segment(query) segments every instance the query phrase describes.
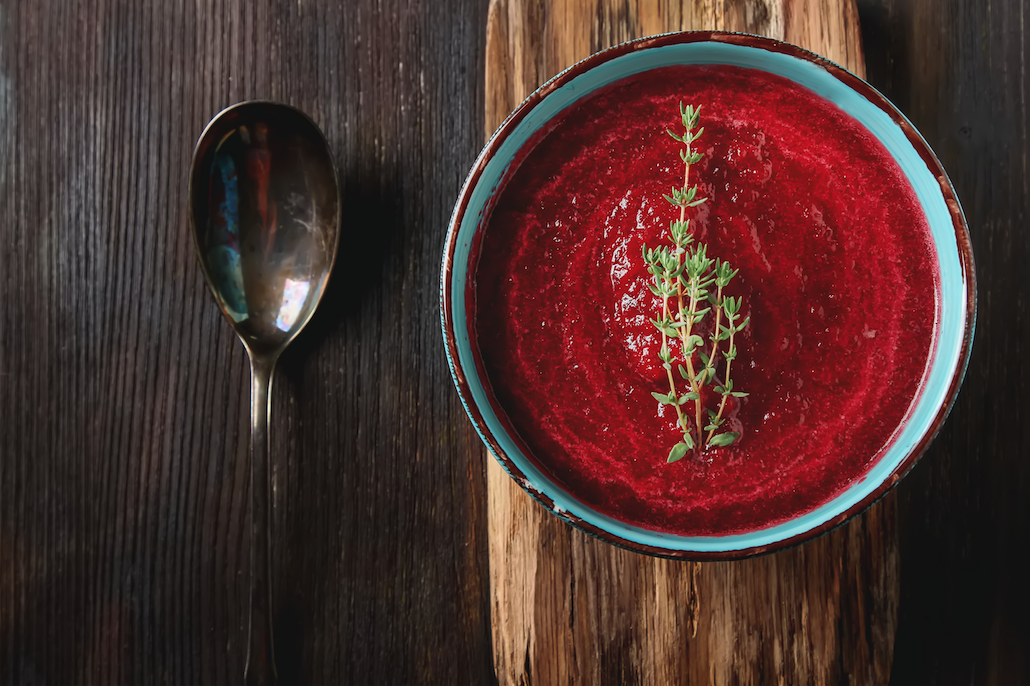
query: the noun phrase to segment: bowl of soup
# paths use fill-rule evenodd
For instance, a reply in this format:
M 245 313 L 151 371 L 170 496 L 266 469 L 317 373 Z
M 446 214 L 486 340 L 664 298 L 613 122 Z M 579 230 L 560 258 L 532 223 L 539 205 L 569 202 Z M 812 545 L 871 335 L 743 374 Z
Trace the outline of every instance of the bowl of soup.
M 795 46 L 756 36 L 705 32 L 671 34 L 629 42 L 589 57 L 547 82 L 513 112 L 488 142 L 459 194 L 443 254 L 441 300 L 443 334 L 454 381 L 469 417 L 490 451 L 518 484 L 557 517 L 613 544 L 648 554 L 695 559 L 728 559 L 764 553 L 808 540 L 855 516 L 884 494 L 916 463 L 944 422 L 960 388 L 972 341 L 977 293 L 968 232 L 955 192 L 941 164 L 911 123 L 875 89 L 842 68 Z M 733 278 L 724 284 L 697 276 L 707 289 L 683 316 L 688 269 L 670 267 L 672 295 L 663 293 L 653 265 L 656 250 L 677 251 L 681 265 L 701 248 L 711 265 L 732 264 Z M 672 239 L 670 231 L 688 221 L 690 239 Z M 688 318 L 695 336 L 677 337 Z M 696 126 L 683 140 L 691 112 Z

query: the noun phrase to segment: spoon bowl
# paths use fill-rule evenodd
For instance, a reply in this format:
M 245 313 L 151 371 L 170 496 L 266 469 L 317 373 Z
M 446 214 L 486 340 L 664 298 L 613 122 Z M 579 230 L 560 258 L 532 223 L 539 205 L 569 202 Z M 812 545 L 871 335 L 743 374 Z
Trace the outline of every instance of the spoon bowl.
M 284 349 L 310 319 L 320 299 L 336 256 L 339 220 L 339 192 L 333 161 L 323 134 L 305 114 L 283 104 L 249 100 L 219 112 L 204 131 L 195 151 L 190 184 L 193 231 L 203 271 L 221 309 L 250 351 L 265 354 Z
M 279 355 L 306 325 L 321 299 L 336 256 L 339 238 L 340 194 L 333 158 L 323 134 L 307 116 L 292 107 L 268 101 L 248 101 L 226 108 L 207 125 L 195 149 L 189 184 L 191 226 L 202 270 L 220 308 L 247 349 L 252 366 L 251 503 L 251 566 L 249 640 L 245 679 L 247 683 L 274 683 L 276 678 L 270 612 L 270 488 L 267 432 L 272 375 Z

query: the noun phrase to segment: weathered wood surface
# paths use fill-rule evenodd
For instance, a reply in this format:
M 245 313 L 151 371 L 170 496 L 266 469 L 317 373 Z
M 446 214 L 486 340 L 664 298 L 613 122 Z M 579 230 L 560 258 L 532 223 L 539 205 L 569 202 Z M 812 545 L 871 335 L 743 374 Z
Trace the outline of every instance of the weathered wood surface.
M 280 360 L 273 392 L 271 461 L 274 469 L 273 582 L 277 661 L 283 683 L 483 684 L 491 681 L 482 449 L 452 388 L 439 331 L 438 274 L 445 229 L 458 189 L 482 141 L 482 69 L 486 5 L 482 2 L 185 0 L 2 1 L 0 11 L 0 683 L 241 684 L 246 647 L 249 371 L 244 350 L 217 310 L 195 258 L 186 215 L 186 183 L 193 146 L 207 121 L 226 105 L 248 98 L 280 99 L 309 113 L 325 132 L 339 166 L 345 215 L 338 266 L 316 319 Z
M 850 676 L 858 683 L 885 682 L 890 673 L 896 624 L 899 585 L 895 501 L 892 495 L 845 527 L 804 546 L 771 556 L 731 563 L 703 564 L 655 559 L 611 547 L 565 525 L 530 499 L 495 463 L 488 466 L 488 508 L 494 661 L 500 683 L 840 683 Z M 541 4 L 526 0 L 492 0 L 487 27 L 486 122 L 488 132 L 545 79 L 595 51 L 634 37 L 682 29 L 717 29 L 757 33 L 789 41 L 831 58 L 864 77 L 860 30 L 854 0 L 761 0 L 728 3 L 715 0 L 653 3 L 604 0 L 570 0 Z
M 185 181 L 193 144 L 207 120 L 222 107 L 247 97 L 276 97 L 306 109 L 324 129 L 341 168 L 349 233 L 323 312 L 283 360 L 274 392 L 275 578 L 278 665 L 287 683 L 484 685 L 493 681 L 485 456 L 452 390 L 438 331 L 438 264 L 448 217 L 461 182 L 495 122 L 483 126 L 488 0 L 164 0 L 0 0 L 0 683 L 231 683 L 241 679 L 245 639 L 247 374 L 246 358 L 205 289 L 186 228 Z M 662 664 L 708 684 L 698 655 L 730 655 L 721 673 L 776 684 L 776 664 L 802 672 L 820 658 L 842 682 L 881 681 L 886 656 L 861 658 L 861 646 L 889 645 L 869 618 L 896 611 L 862 608 L 862 599 L 886 596 L 853 560 L 898 557 L 901 577 L 890 679 L 896 683 L 1030 683 L 1030 586 L 1024 582 L 1030 559 L 1030 365 L 1025 358 L 1030 332 L 1026 263 L 1030 262 L 1026 2 L 1019 0 L 857 0 L 868 75 L 918 126 L 950 171 L 970 222 L 980 278 L 979 328 L 966 383 L 952 416 L 929 453 L 895 491 L 897 544 L 885 508 L 864 526 L 886 531 L 877 550 L 865 531 L 834 533 L 839 567 L 803 549 L 764 559 L 763 568 L 721 565 L 651 569 L 570 540 L 544 539 L 581 571 L 575 589 L 542 577 L 530 607 L 577 598 L 552 636 L 538 636 L 532 650 L 575 654 L 578 673 L 627 674 L 602 683 L 660 683 Z M 622 38 L 623 15 L 659 31 L 661 22 L 696 11 L 696 4 L 628 0 L 583 22 L 580 52 Z M 738 0 L 712 6 L 757 30 L 816 17 L 796 10 L 764 17 Z M 689 623 L 648 643 L 627 629 L 649 602 L 663 627 L 693 615 L 697 633 Z M 731 595 L 743 586 L 777 590 L 783 570 L 808 580 L 760 608 Z M 570 6 L 568 0 L 538 0 L 526 6 L 535 18 Z M 590 584 L 626 588 L 617 602 L 580 592 Z M 540 61 L 525 69 L 510 91 L 550 75 Z M 838 12 L 818 21 L 820 35 L 844 31 Z M 839 597 L 841 610 L 812 604 L 812 597 Z M 731 626 L 765 626 L 766 633 L 734 634 Z M 587 630 L 592 623 L 613 628 L 602 636 Z M 793 639 L 805 625 L 810 645 Z M 794 648 L 769 654 L 774 641 Z M 543 43 L 544 32 L 517 39 Z
M 860 7 L 870 80 L 908 116 L 938 154 L 957 191 L 969 224 L 976 264 L 979 290 L 976 337 L 963 388 L 949 419 L 926 456 L 897 489 L 902 582 L 892 682 L 902 684 L 935 683 L 1030 684 L 1030 583 L 1030 420 L 1030 292 L 1026 266 L 1030 261 L 1030 110 L 1027 103 L 1030 92 L 1030 5 L 1024 0 L 982 2 L 918 0 L 861 1 Z

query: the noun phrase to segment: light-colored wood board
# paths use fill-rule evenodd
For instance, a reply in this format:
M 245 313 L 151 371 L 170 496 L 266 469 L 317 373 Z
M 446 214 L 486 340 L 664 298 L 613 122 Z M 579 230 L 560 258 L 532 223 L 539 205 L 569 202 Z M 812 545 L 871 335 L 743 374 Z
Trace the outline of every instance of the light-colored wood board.
M 570 528 L 532 501 L 491 459 L 488 468 L 488 518 L 494 664 L 501 684 L 634 683 L 885 683 L 889 678 L 896 625 L 899 581 L 895 502 L 892 495 L 844 527 L 803 546 L 777 554 L 739 562 L 698 564 L 657 559 L 617 549 Z M 751 32 L 786 40 L 814 51 L 863 76 L 864 68 L 855 0 L 624 1 L 606 0 L 493 0 L 487 22 L 486 129 L 492 132 L 515 106 L 548 77 L 601 48 L 636 37 L 680 29 L 713 29 Z

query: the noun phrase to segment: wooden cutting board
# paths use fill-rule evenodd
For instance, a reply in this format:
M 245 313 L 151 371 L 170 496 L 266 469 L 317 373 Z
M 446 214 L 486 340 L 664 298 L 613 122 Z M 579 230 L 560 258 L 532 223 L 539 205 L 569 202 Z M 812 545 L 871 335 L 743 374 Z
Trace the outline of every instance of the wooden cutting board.
M 569 527 L 534 502 L 490 458 L 488 462 L 489 544 L 494 665 L 501 684 L 789 684 L 886 683 L 889 679 L 897 620 L 899 581 L 895 496 L 891 495 L 842 528 L 795 549 L 746 561 L 704 564 L 656 559 L 612 547 Z M 682 29 L 718 29 L 763 34 L 807 48 L 865 76 L 855 0 L 492 0 L 487 25 L 486 128 L 491 133 L 511 110 L 538 85 L 570 64 L 615 43 L 646 35 Z

